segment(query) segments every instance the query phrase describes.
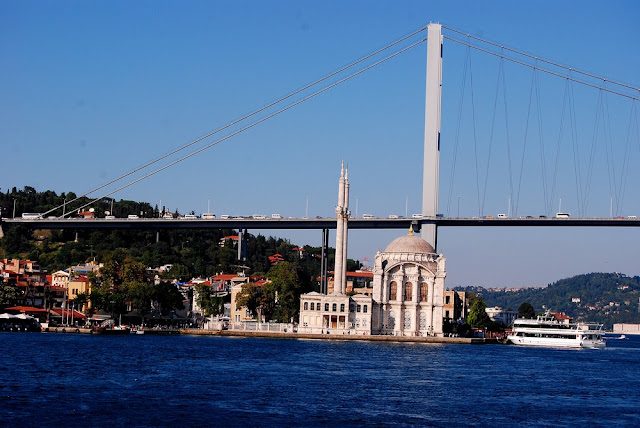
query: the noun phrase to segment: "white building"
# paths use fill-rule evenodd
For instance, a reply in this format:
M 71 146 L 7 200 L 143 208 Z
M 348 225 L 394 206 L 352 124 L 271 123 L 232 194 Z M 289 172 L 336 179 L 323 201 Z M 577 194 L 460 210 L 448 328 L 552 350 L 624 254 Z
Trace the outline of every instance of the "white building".
M 443 336 L 444 281 L 446 276 L 446 260 L 442 254 L 438 255 L 428 242 L 413 234 L 412 228 L 407 235 L 396 239 L 382 252 L 376 253 L 373 277 L 373 292 L 371 296 L 360 294 L 348 296 L 345 291 L 348 208 L 348 175 L 343 170 L 340 178 L 337 214 L 335 284 L 333 293 L 326 295 L 314 292 L 301 295 L 299 333 L 345 334 L 383 334 L 401 336 Z
M 512 326 L 514 321 L 518 316 L 518 311 L 513 311 L 505 310 L 500 307 L 496 306 L 497 307 L 486 307 L 485 311 L 491 320 L 502 323 L 506 326 Z
M 428 242 L 417 236 L 410 230 L 408 234 L 399 238 L 390 243 L 384 252 L 378 252 L 375 257 L 373 294 L 374 304 L 374 311 L 372 331 L 375 334 L 388 334 L 400 336 L 441 336 L 443 331 L 444 282 L 446 275 L 446 260 L 442 254 L 438 255 Z

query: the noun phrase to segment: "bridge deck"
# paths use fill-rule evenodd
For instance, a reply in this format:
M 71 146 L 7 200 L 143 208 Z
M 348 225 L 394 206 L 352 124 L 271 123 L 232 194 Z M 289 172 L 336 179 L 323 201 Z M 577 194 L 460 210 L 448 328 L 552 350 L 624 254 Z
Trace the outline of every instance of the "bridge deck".
M 262 220 L 250 219 L 156 219 L 140 218 L 141 219 L 0 219 L 0 226 L 23 225 L 33 229 L 254 229 L 336 229 L 336 218 L 294 219 L 268 219 Z M 640 219 L 634 218 L 507 218 L 437 218 L 411 219 L 407 218 L 395 219 L 380 218 L 368 219 L 350 219 L 349 229 L 408 229 L 411 224 L 416 228 L 423 224 L 434 224 L 440 227 L 626 227 L 640 227 Z

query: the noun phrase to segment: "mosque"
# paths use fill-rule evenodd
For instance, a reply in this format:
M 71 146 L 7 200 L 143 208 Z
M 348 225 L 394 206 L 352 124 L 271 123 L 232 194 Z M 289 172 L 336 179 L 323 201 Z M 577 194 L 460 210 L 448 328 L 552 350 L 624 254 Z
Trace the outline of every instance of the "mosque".
M 413 230 L 391 242 L 383 252 L 377 251 L 375 258 L 372 295 L 356 294 L 347 296 L 346 289 L 347 246 L 349 211 L 349 191 L 348 172 L 343 163 L 339 183 L 336 237 L 336 251 L 333 292 L 329 294 L 314 292 L 303 294 L 300 299 L 300 320 L 298 331 L 303 333 L 413 336 L 443 336 L 444 283 L 446 275 L 446 260 L 442 254 L 436 254 L 433 246 L 423 239 L 413 234 Z

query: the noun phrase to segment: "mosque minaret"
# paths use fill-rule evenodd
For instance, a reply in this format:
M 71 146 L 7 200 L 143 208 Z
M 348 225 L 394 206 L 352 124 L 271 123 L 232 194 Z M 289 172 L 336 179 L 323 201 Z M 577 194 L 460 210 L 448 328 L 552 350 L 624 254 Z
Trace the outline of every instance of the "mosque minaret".
M 345 169 L 343 160 L 341 170 L 341 175 L 339 180 L 338 199 L 338 203 L 335 209 L 337 217 L 336 234 L 336 246 L 334 276 L 334 294 L 343 295 L 346 293 L 346 279 L 347 255 L 348 219 L 350 215 L 349 208 L 349 194 L 348 171 L 348 167 Z
M 347 295 L 347 252 L 349 209 L 349 191 L 348 170 L 342 162 L 338 193 L 338 203 L 336 207 L 336 246 L 333 291 L 328 294 L 312 292 L 301 295 L 298 332 L 317 334 L 338 334 L 412 336 L 443 336 L 443 317 L 450 317 L 443 311 L 444 301 L 444 285 L 446 274 L 446 260 L 442 254 L 438 254 L 430 243 L 414 234 L 411 228 L 407 234 L 392 241 L 384 251 L 377 251 L 373 271 L 373 287 L 367 292 Z

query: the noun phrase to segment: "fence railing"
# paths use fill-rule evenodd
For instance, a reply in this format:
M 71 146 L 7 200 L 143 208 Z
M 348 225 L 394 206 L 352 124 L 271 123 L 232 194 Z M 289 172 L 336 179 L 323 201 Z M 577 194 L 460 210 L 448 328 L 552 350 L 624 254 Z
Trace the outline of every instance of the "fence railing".
M 290 323 L 268 323 L 246 322 L 241 322 L 239 323 L 230 323 L 228 327 L 229 330 L 256 331 L 264 332 L 285 333 L 289 333 L 294 332 L 294 325 Z

